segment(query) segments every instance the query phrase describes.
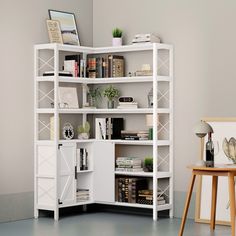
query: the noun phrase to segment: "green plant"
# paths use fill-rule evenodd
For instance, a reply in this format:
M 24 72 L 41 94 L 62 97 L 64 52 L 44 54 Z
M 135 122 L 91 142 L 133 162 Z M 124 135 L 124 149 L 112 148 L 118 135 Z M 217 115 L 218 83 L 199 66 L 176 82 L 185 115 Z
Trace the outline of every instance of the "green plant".
M 153 164 L 153 158 L 151 157 L 146 157 L 144 161 L 144 165 L 147 166 L 152 166 Z
M 153 158 L 151 157 L 146 157 L 144 160 L 144 171 L 149 172 L 153 172 Z
M 114 99 L 115 98 L 119 96 L 119 90 L 111 85 L 105 89 L 103 93 L 104 97 L 107 97 L 109 101 L 113 101 Z
M 122 36 L 123 31 L 122 30 L 118 28 L 114 28 L 112 31 L 112 34 L 114 38 L 121 38 Z
M 89 122 L 85 122 L 85 124 L 83 125 L 78 126 L 78 132 L 79 134 L 84 133 L 89 133 L 90 130 L 90 126 Z
M 97 100 L 97 99 L 101 99 L 102 96 L 100 88 L 95 88 L 97 89 L 89 89 L 88 92 L 88 96 Z

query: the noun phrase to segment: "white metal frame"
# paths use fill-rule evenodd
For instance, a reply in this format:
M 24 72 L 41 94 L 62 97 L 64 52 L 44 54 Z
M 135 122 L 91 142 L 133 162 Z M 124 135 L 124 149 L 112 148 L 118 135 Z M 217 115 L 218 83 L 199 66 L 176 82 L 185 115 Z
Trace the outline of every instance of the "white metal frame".
M 123 114 L 127 113 L 132 114 L 138 113 L 143 114 L 153 114 L 153 124 L 158 124 L 158 114 L 169 114 L 169 121 L 158 129 L 158 125 L 153 126 L 153 141 L 137 141 L 110 140 L 116 144 L 141 145 L 153 145 L 153 161 L 154 169 L 153 174 L 147 173 L 136 173 L 136 176 L 144 176 L 153 178 L 153 205 L 149 206 L 134 204 L 114 202 L 114 205 L 136 207 L 153 209 L 153 220 L 157 220 L 158 216 L 158 211 L 169 209 L 169 216 L 173 218 L 173 116 L 173 59 L 173 46 L 165 44 L 133 45 L 128 46 L 95 48 L 55 44 L 42 44 L 34 47 L 34 119 L 34 170 L 35 175 L 34 182 L 34 215 L 36 219 L 39 214 L 39 209 L 46 209 L 54 211 L 54 219 L 59 220 L 59 208 L 64 206 L 60 206 L 58 202 L 59 190 L 58 192 L 59 180 L 59 163 L 56 159 L 55 170 L 55 176 L 52 177 L 55 183 L 55 203 L 53 207 L 37 206 L 37 177 L 37 145 L 44 144 L 53 145 L 58 156 L 58 145 L 69 142 L 81 143 L 85 142 L 96 142 L 96 140 L 80 141 L 82 140 L 59 140 L 59 114 L 82 114 L 84 123 L 87 118 L 87 114 L 111 114 L 115 113 Z M 58 92 L 59 82 L 90 84 L 123 83 L 140 83 L 153 82 L 153 108 L 131 109 L 127 110 L 111 109 L 113 110 L 105 109 L 59 109 L 57 105 L 58 103 Z M 132 77 L 112 78 L 98 78 L 94 79 L 88 78 L 68 78 L 57 76 L 59 72 L 59 51 L 76 52 L 84 53 L 84 58 L 89 54 L 115 53 L 122 52 L 130 52 L 147 51 L 145 50 L 153 51 L 153 76 Z M 54 118 L 54 141 L 49 141 L 39 140 L 38 122 L 40 114 L 53 114 Z M 43 109 L 38 107 L 39 101 L 38 90 L 39 92 L 38 83 L 50 81 L 54 83 L 53 89 L 49 92 L 42 95 L 41 99 L 48 97 L 49 93 L 54 92 L 54 108 L 49 108 Z M 158 206 L 157 202 L 158 178 L 169 178 L 169 184 L 164 190 L 164 192 L 169 191 L 169 203 L 167 204 Z M 39 70 L 45 65 L 51 66 L 49 63 L 54 59 L 54 76 L 43 77 L 38 74 Z M 161 98 L 166 99 L 169 91 L 169 109 L 158 108 L 158 92 Z M 46 60 L 39 59 L 39 50 L 49 50 L 53 50 L 53 56 Z M 164 65 L 169 62 L 169 76 L 158 76 L 158 67 Z M 159 63 L 158 54 L 160 49 L 165 49 L 169 51 L 169 56 L 167 60 Z M 158 140 L 158 134 L 162 129 L 166 129 L 169 124 L 169 140 Z M 169 82 L 169 90 L 165 92 L 158 91 L 158 81 Z M 164 157 L 159 156 L 158 151 L 158 146 L 169 146 L 169 154 Z M 158 172 L 158 168 L 162 163 L 167 164 L 167 158 L 169 158 L 169 172 Z M 86 102 L 86 90 L 83 85 L 83 102 Z M 135 174 L 115 172 L 113 174 L 125 174 L 131 176 Z M 39 67 L 39 60 L 45 64 Z M 83 202 L 70 205 L 83 205 Z M 97 203 L 93 201 L 90 201 L 85 204 Z M 104 142 L 109 142 L 109 140 L 104 140 Z

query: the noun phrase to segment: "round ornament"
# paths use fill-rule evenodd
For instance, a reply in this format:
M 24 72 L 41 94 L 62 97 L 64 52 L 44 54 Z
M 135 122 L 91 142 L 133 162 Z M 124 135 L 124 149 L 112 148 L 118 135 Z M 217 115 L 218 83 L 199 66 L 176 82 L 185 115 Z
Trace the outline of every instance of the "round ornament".
M 63 135 L 64 139 L 70 140 L 71 139 L 74 137 L 74 131 L 73 126 L 69 123 L 65 123 L 63 129 Z

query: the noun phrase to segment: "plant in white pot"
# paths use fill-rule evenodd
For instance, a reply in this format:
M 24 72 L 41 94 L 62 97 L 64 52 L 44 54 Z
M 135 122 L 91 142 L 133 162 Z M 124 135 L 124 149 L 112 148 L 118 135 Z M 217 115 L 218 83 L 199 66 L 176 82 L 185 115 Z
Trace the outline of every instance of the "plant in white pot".
M 82 140 L 86 139 L 90 139 L 89 138 L 90 125 L 89 122 L 85 122 L 84 125 L 80 125 L 78 128 L 78 139 Z
M 114 103 L 115 97 L 116 99 L 119 95 L 119 90 L 111 85 L 105 89 L 103 93 L 104 97 L 107 97 L 108 101 L 108 108 L 111 109 L 109 108 L 114 108 Z
M 114 28 L 112 32 L 113 37 L 112 44 L 114 46 L 121 46 L 122 44 L 122 33 L 123 33 L 121 29 L 117 28 Z

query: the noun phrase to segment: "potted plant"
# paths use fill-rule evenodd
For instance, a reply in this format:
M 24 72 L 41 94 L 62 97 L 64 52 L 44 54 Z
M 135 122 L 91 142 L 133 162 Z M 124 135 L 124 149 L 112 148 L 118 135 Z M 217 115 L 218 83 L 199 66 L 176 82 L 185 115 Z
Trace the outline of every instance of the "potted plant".
M 151 157 L 146 157 L 144 161 L 144 171 L 147 172 L 153 172 L 153 158 Z
M 84 125 L 82 125 L 78 126 L 78 139 L 89 139 L 89 136 L 90 126 L 89 122 L 85 122 Z
M 100 88 L 96 88 L 94 89 L 88 89 L 88 90 L 89 106 L 97 108 L 99 100 L 101 100 L 102 96 Z
M 113 37 L 112 44 L 114 46 L 121 46 L 122 44 L 122 30 L 118 28 L 114 28 L 112 32 Z
M 118 97 L 119 95 L 119 90 L 111 85 L 105 89 L 103 93 L 104 97 L 107 97 L 108 101 L 108 108 L 114 108 L 114 99 Z

